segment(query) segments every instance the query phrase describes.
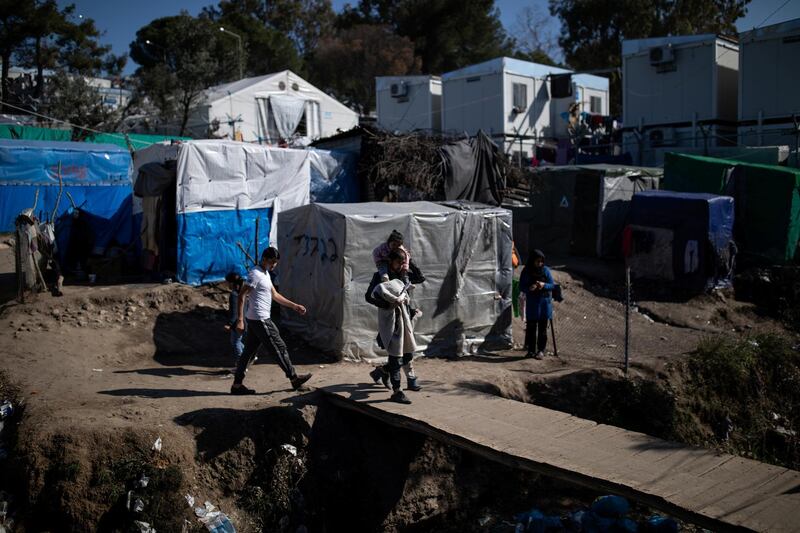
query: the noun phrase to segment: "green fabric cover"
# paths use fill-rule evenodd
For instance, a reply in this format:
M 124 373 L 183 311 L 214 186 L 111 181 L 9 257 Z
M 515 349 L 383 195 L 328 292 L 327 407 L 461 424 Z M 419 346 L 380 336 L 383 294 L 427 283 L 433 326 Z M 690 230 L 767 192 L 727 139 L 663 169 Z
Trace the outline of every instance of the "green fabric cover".
M 773 262 L 782 263 L 800 259 L 797 255 L 800 236 L 800 170 L 788 167 L 754 164 L 739 164 L 737 168 L 736 181 L 736 216 L 742 223 L 738 225 L 738 239 L 744 252 L 755 255 Z
M 19 139 L 45 141 L 72 141 L 71 130 L 65 129 L 55 129 L 30 126 L 6 125 L 0 125 L 0 139 Z M 130 133 L 127 136 L 134 150 L 145 148 L 155 143 L 174 140 L 191 140 L 187 137 L 183 137 Z M 101 133 L 90 135 L 83 140 L 87 142 L 116 145 L 128 149 L 130 148 L 126 140 L 126 134 L 118 133 Z
M 43 141 L 71 141 L 71 134 L 70 130 L 65 130 L 45 128 L 29 126 L 7 125 L 0 125 L 0 138 L 5 139 L 30 140 Z
M 800 259 L 798 255 L 798 241 L 800 237 L 800 170 L 790 167 L 745 163 L 737 161 L 676 153 L 668 153 L 665 160 L 665 171 L 661 189 L 683 192 L 699 192 L 730 195 L 735 197 L 735 236 L 740 252 L 773 263 L 785 263 Z
M 661 189 L 680 192 L 722 194 L 728 181 L 728 175 L 739 162 L 725 159 L 676 153 L 666 153 L 664 167 L 664 176 L 661 183 Z

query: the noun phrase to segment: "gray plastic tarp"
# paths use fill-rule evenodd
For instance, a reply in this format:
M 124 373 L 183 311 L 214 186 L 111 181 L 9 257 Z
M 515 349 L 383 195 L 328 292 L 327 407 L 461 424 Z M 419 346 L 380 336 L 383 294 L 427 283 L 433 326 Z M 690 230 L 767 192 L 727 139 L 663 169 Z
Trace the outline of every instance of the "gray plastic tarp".
M 504 209 L 474 204 L 457 204 L 453 207 L 427 202 L 404 203 L 311 204 L 282 212 L 279 220 L 278 243 L 281 254 L 280 274 L 282 294 L 308 307 L 307 316 L 287 313 L 283 324 L 317 348 L 349 360 L 369 359 L 386 355 L 375 343 L 377 328 L 377 309 L 365 301 L 364 294 L 376 269 L 371 256 L 373 248 L 383 242 L 394 228 L 403 233 L 414 262 L 420 267 L 427 280 L 413 291 L 412 305 L 424 311 L 415 328 L 417 342 L 426 353 L 462 354 L 471 352 L 484 343 L 508 346 L 511 342 L 511 213 Z

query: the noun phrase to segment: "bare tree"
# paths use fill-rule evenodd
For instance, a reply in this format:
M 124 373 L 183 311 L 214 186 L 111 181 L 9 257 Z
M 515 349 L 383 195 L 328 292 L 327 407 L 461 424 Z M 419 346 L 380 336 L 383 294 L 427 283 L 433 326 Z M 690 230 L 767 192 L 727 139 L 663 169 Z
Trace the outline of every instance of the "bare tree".
M 540 63 L 555 65 L 555 59 L 560 53 L 560 48 L 558 44 L 558 36 L 551 27 L 549 14 L 538 5 L 534 4 L 526 7 L 519 12 L 517 19 L 512 27 L 511 32 L 516 42 L 517 49 L 531 60 Z

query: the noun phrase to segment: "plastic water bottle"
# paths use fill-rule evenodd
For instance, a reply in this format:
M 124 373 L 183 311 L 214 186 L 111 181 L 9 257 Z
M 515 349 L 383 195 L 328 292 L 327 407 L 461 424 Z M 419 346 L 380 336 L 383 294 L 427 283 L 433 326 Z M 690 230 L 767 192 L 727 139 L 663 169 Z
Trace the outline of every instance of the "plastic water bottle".
M 0 418 L 6 418 L 12 415 L 14 411 L 14 408 L 10 401 L 4 401 L 0 406 Z

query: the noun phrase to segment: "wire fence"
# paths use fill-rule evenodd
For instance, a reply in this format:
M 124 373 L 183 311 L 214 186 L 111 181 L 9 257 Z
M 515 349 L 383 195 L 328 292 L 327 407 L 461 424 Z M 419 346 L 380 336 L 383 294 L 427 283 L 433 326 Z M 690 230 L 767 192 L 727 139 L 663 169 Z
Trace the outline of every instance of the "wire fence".
M 555 281 L 561 286 L 563 301 L 553 303 L 553 318 L 548 329 L 547 353 L 578 363 L 617 366 L 622 369 L 646 367 L 652 368 L 679 355 L 693 351 L 705 334 L 702 330 L 675 325 L 686 322 L 681 319 L 674 320 L 670 313 L 683 314 L 690 312 L 690 307 L 676 302 L 658 302 L 654 304 L 648 300 L 647 310 L 643 310 L 639 298 L 646 299 L 653 297 L 652 282 L 638 279 L 636 273 L 628 271 L 620 262 L 602 272 L 603 281 L 593 281 L 589 277 L 573 274 L 568 270 L 553 270 Z M 649 310 L 650 304 L 672 310 L 663 316 Z

